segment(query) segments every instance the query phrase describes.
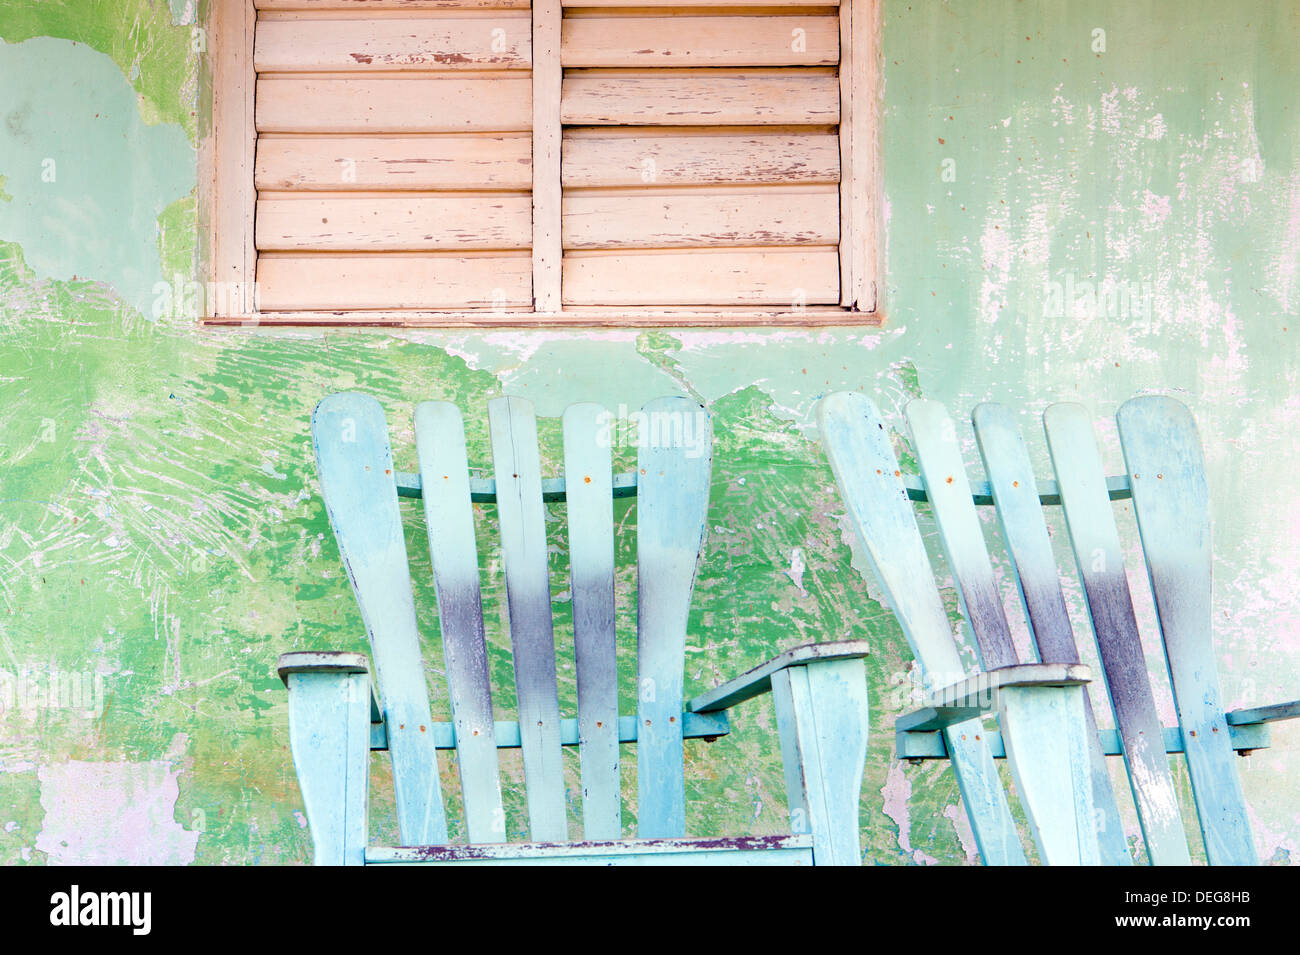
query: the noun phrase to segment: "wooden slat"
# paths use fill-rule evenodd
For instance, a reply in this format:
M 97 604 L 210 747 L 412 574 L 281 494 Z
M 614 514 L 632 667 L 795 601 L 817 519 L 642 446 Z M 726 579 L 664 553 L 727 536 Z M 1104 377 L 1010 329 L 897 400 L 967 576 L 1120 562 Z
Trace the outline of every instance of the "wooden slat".
M 610 426 L 613 417 L 600 405 L 585 403 L 568 406 L 563 415 L 564 463 L 575 650 L 583 803 L 583 836 L 587 840 L 620 838 L 621 831 L 616 640 L 615 625 L 613 501 Z
M 1044 413 L 1044 424 L 1076 563 L 1084 588 L 1116 722 L 1124 742 L 1125 759 L 1151 864 L 1191 864 L 1168 759 L 1157 741 L 1163 739 L 1136 620 L 1116 523 L 1105 485 L 1105 477 L 1088 413 L 1080 404 L 1062 403 L 1050 406 Z
M 1072 629 L 1028 451 L 1010 410 L 1001 405 L 986 402 L 974 408 L 971 420 L 1033 639 L 1042 662 L 1073 664 L 1080 660 Z M 1083 704 L 1089 750 L 1094 805 L 1099 812 L 1097 827 L 1104 865 L 1128 865 L 1133 864 L 1089 697 L 1085 692 Z
M 568 15 L 604 15 L 607 10 L 612 13 L 625 11 L 630 8 L 639 9 L 673 8 L 687 15 L 696 13 L 701 8 L 733 8 L 737 7 L 764 8 L 773 7 L 777 8 L 814 7 L 833 8 L 838 6 L 838 0 L 563 0 L 564 9 L 576 11 Z
M 386 78 L 332 77 L 261 77 L 257 83 L 257 127 L 260 132 L 328 133 L 513 131 L 531 129 L 531 80 L 526 76 Z
M 1098 865 L 1102 862 L 1095 816 L 1087 726 L 1084 709 L 1085 692 L 1082 686 L 1060 687 L 1009 687 L 998 693 L 998 720 L 1016 788 L 1026 813 L 1042 862 L 1051 865 Z
M 496 486 L 494 478 L 476 477 L 470 479 L 471 500 L 475 503 L 496 503 Z M 423 483 L 419 475 L 410 472 L 398 471 L 396 477 L 399 496 L 418 499 L 423 495 Z M 624 472 L 611 477 L 611 495 L 616 499 L 635 497 L 636 479 L 635 472 Z M 567 482 L 563 477 L 542 479 L 542 494 L 544 503 L 558 503 L 566 500 Z
M 531 53 L 530 26 L 526 15 L 513 14 L 496 17 L 398 19 L 388 18 L 259 20 L 256 31 L 255 67 L 258 72 L 326 72 L 426 70 L 529 69 Z
M 1091 785 L 1076 788 L 1077 778 L 1089 778 L 1082 694 L 1071 694 L 1069 701 L 1036 688 L 1001 699 L 999 717 L 1018 791 L 1043 861 L 1049 864 L 1086 864 L 1097 859 L 1098 849 L 1092 814 Z M 1019 663 L 973 500 L 953 421 L 941 402 L 916 398 L 904 410 L 923 479 L 957 589 L 962 610 L 974 634 L 985 671 L 1012 667 Z M 1087 819 L 1087 829 L 1081 832 L 1076 823 L 1079 818 Z M 1076 766 L 1067 756 L 1079 756 L 1084 766 Z
M 927 690 L 932 692 L 959 681 L 965 676 L 916 519 L 889 436 L 873 403 L 861 394 L 842 392 L 829 395 L 818 404 L 818 422 L 822 439 L 849 516 L 914 655 L 920 665 Z M 944 729 L 944 737 L 981 856 L 986 864 L 1025 864 L 1025 856 L 999 775 L 983 735 L 983 724 L 977 719 Z
M 771 690 L 774 673 L 787 668 L 837 660 L 858 659 L 869 655 L 869 642 L 864 640 L 848 640 L 835 642 L 805 644 L 783 652 L 733 679 L 693 698 L 687 706 L 691 712 L 721 712 Z
M 919 709 L 910 711 L 894 720 L 896 732 L 935 731 L 973 717 L 990 715 L 998 709 L 998 692 L 1007 687 L 1055 687 L 1084 685 L 1091 680 L 1091 669 L 1081 664 L 1060 664 L 1028 663 L 980 672 L 937 690 L 924 699 Z
M 839 135 L 841 153 L 841 304 L 862 311 L 874 311 L 877 305 L 877 276 L 879 269 L 878 232 L 880 191 L 878 182 L 877 149 L 879 118 L 878 78 L 881 72 L 879 61 L 879 2 L 842 3 L 839 8 L 841 53 L 839 76 L 841 113 Z
M 1225 721 L 1212 636 L 1211 613 L 1212 559 L 1209 502 L 1202 450 L 1194 419 L 1182 403 L 1164 396 L 1145 396 L 1126 401 L 1116 416 L 1126 466 L 1132 482 L 1133 500 L 1168 663 L 1200 825 L 1211 865 L 1257 865 L 1258 859 L 1249 824 L 1247 809 Z
M 637 531 L 638 720 L 641 728 L 638 743 L 638 833 L 641 838 L 678 837 L 685 835 L 684 774 L 682 741 L 683 681 L 686 635 L 693 587 L 705 533 L 711 475 L 712 427 L 709 414 L 688 398 L 668 397 L 652 400 L 643 407 L 638 455 Z
M 290 311 L 260 311 L 257 322 L 266 326 L 323 326 L 344 325 L 379 328 L 535 328 L 539 323 L 552 327 L 583 328 L 672 327 L 874 327 L 881 324 L 881 317 L 856 314 L 837 306 L 810 306 L 796 310 L 786 307 L 762 306 L 647 307 L 643 306 L 567 306 L 562 313 L 536 313 L 526 306 L 488 307 L 448 307 L 440 309 L 319 309 L 307 314 Z M 245 324 L 241 319 L 207 319 L 203 324 L 216 328 L 233 328 Z
M 760 190 L 748 194 L 660 193 L 648 195 L 611 195 L 607 192 L 566 196 L 563 205 L 563 237 L 565 249 L 628 248 L 688 248 L 692 247 L 826 245 L 838 242 L 838 195 L 834 192 L 780 192 Z
M 438 606 L 438 616 L 454 727 L 467 833 L 470 843 L 503 842 L 506 838 L 483 615 L 464 428 L 459 408 L 448 402 L 424 402 L 417 407 L 414 419 L 418 459 L 425 493 L 423 499 Z
M 256 230 L 258 249 L 274 251 L 328 251 L 483 250 L 528 248 L 531 237 L 530 199 L 526 196 L 459 197 L 446 195 L 379 198 L 261 198 L 257 205 Z
M 420 191 L 493 189 L 528 191 L 532 185 L 530 141 L 524 135 L 438 135 L 399 137 L 361 136 L 279 136 L 271 134 L 258 137 L 255 186 L 260 190 L 305 190 L 318 191 L 387 190 Z
M 730 724 L 725 712 L 696 713 L 685 712 L 682 735 L 686 739 L 719 738 L 730 734 Z M 520 727 L 517 720 L 497 720 L 495 724 L 496 749 L 521 749 Z M 457 735 L 453 724 L 435 721 L 431 729 L 437 749 L 456 749 Z M 560 722 L 561 746 L 582 748 L 579 720 L 575 718 L 562 718 Z M 638 738 L 637 716 L 633 715 L 620 715 L 617 722 L 618 743 L 635 743 Z M 375 750 L 387 749 L 383 724 L 371 724 L 371 748 Z
M 858 267 L 854 238 L 856 224 L 853 213 L 855 170 L 854 162 L 856 145 L 853 133 L 855 110 L 855 72 L 861 57 L 861 50 L 855 57 L 853 27 L 854 6 L 851 0 L 839 9 L 840 43 L 840 124 L 838 139 L 842 175 L 840 213 L 841 247 L 840 251 L 841 287 L 840 304 L 852 307 L 854 298 L 855 280 Z
M 780 736 L 790 818 L 794 832 L 810 831 L 814 838 L 815 864 L 861 866 L 859 805 L 870 724 L 865 669 L 860 658 L 785 668 L 771 675 L 771 685 Z
M 907 404 L 905 414 L 930 503 L 935 515 L 964 614 L 974 633 L 983 669 L 990 670 L 1014 665 L 1019 662 L 1007 622 L 976 512 L 954 425 L 941 402 L 916 398 Z
M 896 755 L 901 759 L 947 759 L 948 755 L 942 738 L 935 733 L 906 731 L 895 734 Z M 1235 726 L 1229 721 L 1230 743 L 1243 757 L 1256 750 L 1268 748 L 1271 743 L 1268 727 L 1263 725 Z M 1123 750 L 1120 735 L 1114 728 L 1102 728 L 1098 731 L 1103 752 L 1109 756 L 1122 756 Z M 1182 729 L 1175 727 L 1163 727 L 1163 746 L 1168 754 L 1183 753 Z M 991 729 L 986 737 L 994 758 L 1005 758 L 1004 744 L 1000 732 Z
M 564 67 L 668 67 L 805 66 L 835 65 L 839 59 L 839 25 L 837 16 L 756 16 L 734 15 L 721 17 L 600 17 L 568 18 L 564 20 L 561 56 Z
M 261 306 L 268 310 L 323 309 L 380 309 L 526 306 L 530 299 L 531 263 L 526 255 L 382 254 L 367 255 L 306 254 L 302 255 L 262 254 L 257 262 Z
M 562 71 L 559 57 L 562 11 L 559 0 L 534 0 L 533 23 L 533 43 L 537 53 L 537 65 L 533 74 L 533 286 L 535 309 L 540 312 L 558 312 L 562 306 L 562 213 L 561 157 L 562 137 L 561 119 Z
M 1224 717 L 1230 727 L 1237 726 L 1243 727 L 1293 719 L 1300 719 L 1300 699 L 1282 703 L 1229 711 Z
M 834 71 L 803 69 L 762 71 L 640 71 L 634 72 L 572 71 L 565 74 L 562 103 L 562 119 L 565 124 L 632 125 L 765 125 L 836 124 L 839 120 L 839 90 Z
M 398 819 L 403 845 L 446 842 L 447 831 L 440 786 L 419 637 L 387 428 L 382 408 L 374 398 L 356 393 L 338 393 L 321 400 L 312 417 L 312 434 L 322 495 L 364 621 L 374 657 L 392 759 Z
M 370 753 L 365 740 L 371 696 L 369 674 L 365 668 L 358 672 L 336 669 L 317 671 L 306 670 L 284 673 L 288 694 L 290 748 L 313 842 L 314 865 L 363 865 L 368 832 L 368 799 Z
M 212 315 L 241 316 L 252 312 L 256 257 L 253 228 L 253 212 L 256 195 L 252 180 L 255 147 L 253 58 L 253 27 L 255 12 L 249 0 L 229 0 L 214 7 L 208 26 L 210 37 L 212 122 L 210 135 L 202 142 L 204 176 L 201 192 L 201 216 L 208 238 L 208 279 L 226 292 L 209 305 Z
M 564 261 L 564 293 L 566 305 L 701 305 L 723 301 L 734 304 L 809 305 L 834 303 L 838 296 L 838 257 L 833 249 L 817 248 L 805 250 L 725 250 L 598 252 L 566 254 Z
M 256 0 L 256 6 L 259 10 L 276 11 L 347 11 L 360 13 L 430 11 L 434 10 L 492 8 L 529 9 L 530 0 Z
M 975 435 L 1028 621 L 1041 661 L 1051 663 L 1078 663 L 1079 658 L 1038 492 L 1038 485 L 1023 438 L 1009 410 L 998 404 L 982 403 L 973 410 L 972 419 Z
M 812 838 L 800 835 L 783 836 L 749 836 L 701 839 L 636 839 L 613 842 L 578 842 L 566 845 L 513 844 L 506 846 L 437 846 L 410 848 L 377 847 L 366 850 L 366 864 L 519 865 L 671 865 L 733 865 L 752 866 L 813 864 Z
M 687 2 L 683 4 L 646 5 L 633 2 L 603 6 L 565 4 L 564 16 L 566 20 L 577 19 L 607 20 L 616 18 L 631 19 L 659 19 L 670 18 L 689 19 L 755 17 L 766 18 L 786 16 L 822 17 L 837 17 L 836 4 L 781 4 L 767 1 L 751 4 Z M 662 6 L 671 6 L 672 10 L 664 10 Z
M 547 842 L 568 840 L 560 735 L 555 652 L 536 422 L 531 402 L 516 397 L 501 397 L 488 402 L 489 426 L 497 491 L 497 505 L 522 744 L 531 840 Z
M 567 10 L 573 8 L 580 10 L 603 10 L 607 8 L 622 10 L 632 7 L 649 9 L 667 7 L 692 12 L 695 8 L 764 7 L 836 7 L 839 0 L 563 0 L 563 5 Z
M 802 133 L 795 130 L 768 133 L 758 130 L 735 133 L 709 132 L 706 136 L 647 131 L 642 135 L 604 135 L 604 130 L 565 131 L 563 180 L 565 188 L 662 185 L 660 186 L 740 184 L 836 183 L 839 179 L 838 138 L 833 134 Z

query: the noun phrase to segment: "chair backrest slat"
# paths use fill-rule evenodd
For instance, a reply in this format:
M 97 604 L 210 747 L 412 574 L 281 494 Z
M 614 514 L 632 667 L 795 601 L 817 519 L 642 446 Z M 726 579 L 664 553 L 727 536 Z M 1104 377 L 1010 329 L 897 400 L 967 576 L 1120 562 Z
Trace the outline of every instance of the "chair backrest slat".
M 322 400 L 313 415 L 312 428 L 319 478 L 325 504 L 368 633 L 382 694 L 394 772 L 397 815 L 402 845 L 420 845 L 447 842 L 447 832 L 412 590 L 386 421 L 380 404 L 370 396 L 342 392 Z
M 1002 702 L 1001 727 L 1012 771 L 1042 859 L 1049 864 L 1086 864 L 1099 859 L 1090 784 L 1080 789 L 1074 783 L 1091 771 L 1086 751 L 1087 733 L 1080 691 L 1077 708 L 1063 709 L 1052 693 L 1034 692 L 1008 695 Z M 919 399 L 908 402 L 905 412 L 922 475 L 967 620 L 975 636 L 984 670 L 995 670 L 1019 663 L 965 468 L 954 423 L 941 402 Z M 1063 742 L 1068 738 L 1078 739 L 1080 752 L 1077 762 Z
M 1011 412 L 1001 404 L 985 403 L 974 408 L 971 421 L 1028 622 L 1041 662 L 1074 664 L 1080 660 L 1027 446 Z M 1088 693 L 1083 700 L 1091 773 L 1094 806 L 1098 812 L 1098 837 L 1104 865 L 1131 865 L 1132 861 Z
M 549 576 L 536 421 L 531 401 L 505 396 L 488 402 L 490 436 L 497 491 L 497 508 L 505 575 L 531 838 L 535 841 L 562 842 L 568 839 Z
M 654 399 L 642 408 L 638 460 L 637 529 L 638 555 L 638 833 L 642 838 L 679 837 L 685 834 L 682 716 L 686 633 L 693 587 L 704 536 L 711 477 L 711 421 L 703 408 L 684 397 Z
M 964 672 L 909 496 L 889 436 L 873 403 L 861 394 L 841 392 L 826 397 L 818 404 L 819 427 L 833 470 L 859 538 L 876 575 L 921 668 L 926 688 L 933 691 L 961 680 Z M 945 729 L 945 741 L 982 858 L 989 864 L 1024 864 L 1025 856 L 1003 787 L 978 719 Z
M 597 404 L 586 403 L 569 406 L 562 416 L 571 585 L 578 701 L 579 744 L 583 797 L 583 835 L 586 840 L 615 840 L 621 837 L 621 815 L 614 579 L 615 565 L 611 454 L 608 412 Z
M 1132 486 L 1133 502 L 1165 648 L 1200 825 L 1211 865 L 1255 865 L 1258 861 L 1226 723 L 1213 648 L 1211 622 L 1211 584 L 1212 562 L 1209 504 L 1202 452 L 1194 420 L 1185 406 L 1169 397 L 1153 396 L 1131 399 L 1117 413 L 1120 440 Z
M 1190 864 L 1190 858 L 1160 724 L 1139 635 L 1118 532 L 1089 413 L 1079 404 L 1063 403 L 1050 406 L 1044 413 L 1044 426 L 1074 555 L 1084 590 L 1147 849 L 1151 864 Z
M 1041 661 L 1051 663 L 1076 663 L 1080 660 L 1027 448 L 1010 412 L 1001 405 L 986 403 L 976 407 L 972 414 L 974 433 L 1022 600 L 1030 630 Z
M 956 436 L 955 426 L 941 402 L 917 399 L 907 403 L 905 414 L 926 488 L 966 617 L 976 638 L 983 669 L 988 670 L 1014 665 L 1019 662 L 1000 597 Z
M 467 833 L 470 843 L 501 842 L 506 838 L 483 616 L 479 570 L 467 464 L 465 433 L 459 408 L 448 402 L 427 402 L 416 407 L 415 429 L 431 560 L 433 568 L 444 657 L 454 727 Z

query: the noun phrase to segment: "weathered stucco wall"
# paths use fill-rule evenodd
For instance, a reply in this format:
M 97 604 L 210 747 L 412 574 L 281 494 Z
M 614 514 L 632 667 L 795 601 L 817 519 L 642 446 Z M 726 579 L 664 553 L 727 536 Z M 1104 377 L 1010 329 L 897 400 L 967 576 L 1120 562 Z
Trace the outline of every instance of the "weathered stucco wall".
M 193 0 L 0 0 L 0 725 L 0 862 L 304 862 L 311 852 L 287 749 L 285 696 L 272 667 L 288 648 L 364 648 L 360 622 L 320 503 L 307 430 L 312 405 L 327 392 L 353 387 L 378 395 L 388 411 L 400 466 L 413 466 L 412 406 L 429 397 L 459 401 L 471 423 L 471 459 L 487 464 L 484 402 L 504 392 L 529 396 L 547 416 L 580 399 L 634 407 L 659 393 L 692 393 L 712 408 L 718 437 L 709 539 L 693 613 L 687 685 L 702 688 L 798 641 L 868 635 L 874 734 L 863 797 L 864 845 L 873 862 L 964 862 L 974 855 L 950 772 L 891 764 L 889 725 L 904 703 L 908 655 L 892 619 L 854 569 L 851 541 L 812 422 L 816 397 L 835 388 L 863 388 L 893 417 L 910 395 L 937 397 L 962 417 L 981 399 L 1020 407 L 1041 465 L 1047 463 L 1033 415 L 1053 400 L 1079 398 L 1095 409 L 1112 472 L 1120 466 L 1110 415 L 1133 392 L 1167 390 L 1191 404 L 1206 438 L 1215 515 L 1217 649 L 1230 706 L 1300 696 L 1300 509 L 1296 338 L 1300 332 L 1300 119 L 1295 104 L 1300 15 L 1290 2 L 884 3 L 887 324 L 882 330 L 414 333 L 199 331 L 155 287 L 194 276 L 197 79 Z M 689 750 L 690 825 L 694 831 L 776 832 L 785 820 L 772 711 L 757 702 L 740 711 L 732 738 Z M 1281 725 L 1273 748 L 1241 764 L 1262 858 L 1291 863 L 1300 839 L 1300 732 Z M 1143 573 L 1131 563 L 1150 663 L 1162 667 Z M 490 624 L 496 674 L 509 693 L 508 640 L 497 616 Z M 411 509 L 410 548 L 417 578 L 429 578 L 418 512 Z M 619 611 L 627 640 L 635 623 L 627 568 Z M 437 634 L 431 589 L 418 593 L 426 634 Z M 561 551 L 555 556 L 557 619 L 567 612 Z M 501 590 L 498 557 L 484 550 L 490 597 Z M 392 824 L 379 768 L 378 826 Z M 514 794 L 508 825 L 523 833 L 522 801 Z M 1130 294 L 1093 297 L 1099 283 Z M 435 638 L 428 670 L 440 684 Z M 544 431 L 553 462 L 559 434 Z M 571 699 L 572 666 L 560 670 Z

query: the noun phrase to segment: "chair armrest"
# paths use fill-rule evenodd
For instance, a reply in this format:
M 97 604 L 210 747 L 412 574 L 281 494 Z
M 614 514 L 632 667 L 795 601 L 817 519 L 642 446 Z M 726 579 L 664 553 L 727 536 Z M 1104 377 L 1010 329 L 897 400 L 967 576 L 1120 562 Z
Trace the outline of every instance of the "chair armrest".
M 314 846 L 314 862 L 318 865 L 363 864 L 368 826 L 368 760 L 379 711 L 370 682 L 368 660 L 363 654 L 346 652 L 297 652 L 281 655 L 277 669 L 288 690 L 289 742 Z
M 723 684 L 692 699 L 686 707 L 690 712 L 701 713 L 724 711 L 741 702 L 771 690 L 772 676 L 782 670 L 815 662 L 848 659 L 858 659 L 869 655 L 869 643 L 863 639 L 837 642 L 805 644 L 782 653 L 766 662 Z
M 338 651 L 296 651 L 283 654 L 278 658 L 277 673 L 287 687 L 289 673 L 335 671 L 346 673 L 369 672 L 368 658 L 362 653 Z
M 896 732 L 934 732 L 970 719 L 997 712 L 997 692 L 1005 687 L 1066 686 L 1085 684 L 1091 681 L 1091 670 L 1084 664 L 1020 664 L 979 673 L 937 692 L 920 708 L 901 716 L 895 723 Z
M 866 675 L 862 659 L 870 653 L 866 640 L 802 644 L 691 700 L 685 709 L 694 714 L 717 713 L 765 692 L 772 692 L 779 732 L 792 832 L 812 835 L 814 864 L 861 865 L 859 807 L 869 725 Z
M 1228 724 L 1234 726 L 1239 726 L 1265 724 L 1284 720 L 1300 718 L 1300 699 L 1289 702 L 1254 708 L 1233 710 L 1228 712 L 1225 717 Z
M 354 652 L 334 651 L 296 651 L 283 654 L 278 658 L 277 673 L 288 688 L 289 675 L 295 673 L 333 673 L 340 674 L 369 672 L 368 658 L 363 654 Z M 377 751 L 387 750 L 388 746 L 385 720 L 372 682 L 370 686 L 370 749 Z

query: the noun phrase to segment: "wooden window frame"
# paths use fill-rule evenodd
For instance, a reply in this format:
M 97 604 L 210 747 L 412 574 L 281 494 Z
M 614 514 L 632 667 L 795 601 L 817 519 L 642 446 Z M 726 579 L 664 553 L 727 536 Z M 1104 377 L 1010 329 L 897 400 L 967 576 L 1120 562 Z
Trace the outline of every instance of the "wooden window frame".
M 211 67 L 202 79 L 201 101 L 211 104 L 210 121 L 200 148 L 199 203 L 202 275 L 206 283 L 199 323 L 214 326 L 364 327 L 767 326 L 881 325 L 881 194 L 878 157 L 880 50 L 879 0 L 840 0 L 840 304 L 781 308 L 751 305 L 681 306 L 561 306 L 561 129 L 559 105 L 563 72 L 559 55 L 562 0 L 533 0 L 533 307 L 525 308 L 258 311 L 255 303 L 257 253 L 253 235 L 257 194 L 254 179 L 256 142 L 253 49 L 257 15 L 253 0 L 213 0 L 208 6 L 206 39 Z

